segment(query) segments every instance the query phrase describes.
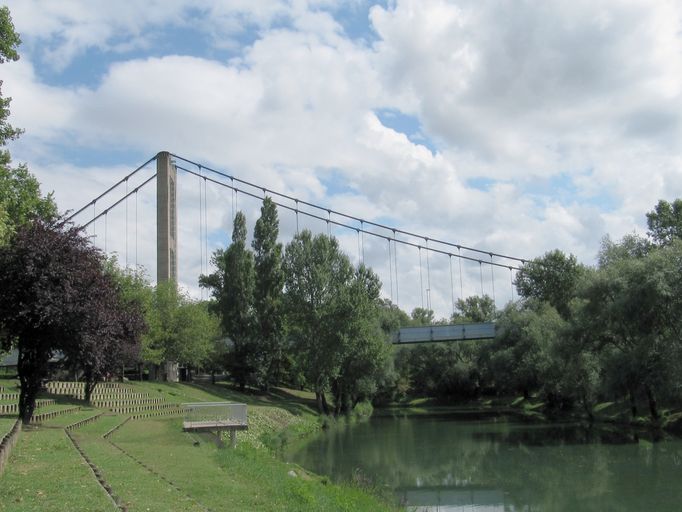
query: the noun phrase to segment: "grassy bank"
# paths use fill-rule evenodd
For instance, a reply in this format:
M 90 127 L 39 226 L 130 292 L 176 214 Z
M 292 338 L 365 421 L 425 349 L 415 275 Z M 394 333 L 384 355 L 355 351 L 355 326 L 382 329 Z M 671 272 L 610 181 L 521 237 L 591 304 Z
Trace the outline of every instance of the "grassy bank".
M 107 439 L 102 436 L 126 420 L 126 416 L 107 413 L 91 423 L 72 431 L 72 437 L 89 461 L 84 460 L 62 428 L 103 411 L 91 408 L 56 418 L 24 432 L 11 457 L 9 466 L 0 479 L 0 511 L 118 510 L 114 500 L 130 511 L 256 510 L 261 511 L 362 511 L 393 510 L 392 506 L 358 488 L 331 484 L 327 478 L 309 473 L 300 467 L 282 462 L 273 455 L 273 449 L 317 430 L 320 424 L 307 395 L 287 390 L 277 390 L 266 396 L 242 394 L 222 385 L 193 385 L 145 382 L 134 385 L 138 390 L 174 403 L 197 401 L 240 401 L 249 404 L 249 431 L 238 434 L 237 449 L 218 448 L 212 436 L 183 433 L 180 417 L 127 421 Z M 99 476 L 108 487 L 109 493 L 97 481 Z

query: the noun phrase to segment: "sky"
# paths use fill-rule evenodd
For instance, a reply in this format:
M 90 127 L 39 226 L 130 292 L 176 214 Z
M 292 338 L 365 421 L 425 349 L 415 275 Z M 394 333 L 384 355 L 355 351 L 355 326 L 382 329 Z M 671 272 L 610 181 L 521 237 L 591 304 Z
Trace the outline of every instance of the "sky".
M 6 2 L 22 40 L 19 62 L 1 64 L 2 94 L 11 97 L 12 124 L 26 130 L 10 147 L 15 162 L 25 162 L 64 211 L 77 210 L 159 151 L 168 151 L 242 179 L 328 208 L 429 237 L 431 247 L 457 253 L 455 248 L 434 244 L 433 239 L 529 259 L 557 248 L 593 265 L 603 237 L 646 232 L 646 215 L 660 199 L 682 198 L 682 2 L 678 0 L 571 0 L 484 2 L 472 0 L 389 0 L 384 2 L 312 0 L 147 1 L 11 0 Z M 429 304 L 439 317 L 450 315 L 453 299 L 482 292 L 494 296 L 499 307 L 513 297 L 512 270 L 494 268 L 459 259 L 406 246 L 389 250 L 387 241 L 338 227 L 331 230 L 354 263 L 363 258 L 382 277 L 384 294 L 406 310 Z M 178 185 L 179 279 L 190 294 L 201 298 L 196 276 L 211 269 L 210 253 L 229 244 L 233 211 L 244 209 L 251 233 L 261 203 L 212 183 L 201 189 L 200 180 L 181 172 Z M 154 186 L 144 188 L 88 230 L 94 242 L 129 265 L 144 265 L 153 281 L 155 274 Z M 281 238 L 285 244 L 297 230 L 292 212 L 280 210 Z M 326 223 L 299 216 L 299 226 L 326 233 Z M 107 206 L 100 204 L 80 218 L 83 223 Z M 153 174 L 153 166 L 140 172 L 140 181 Z M 425 239 L 401 238 L 426 248 Z M 142 183 L 131 178 L 129 191 Z M 495 257 L 503 266 L 516 263 Z

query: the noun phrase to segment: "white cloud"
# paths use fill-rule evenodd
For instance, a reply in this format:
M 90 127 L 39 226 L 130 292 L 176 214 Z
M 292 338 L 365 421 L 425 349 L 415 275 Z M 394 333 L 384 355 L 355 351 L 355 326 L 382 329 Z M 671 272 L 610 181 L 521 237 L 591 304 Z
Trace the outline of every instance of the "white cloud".
M 4 91 L 13 97 L 13 122 L 28 132 L 13 148 L 16 158 L 27 160 L 48 189 L 54 189 L 62 208 L 76 208 L 124 168 L 77 167 L 58 160 L 62 153 L 121 151 L 149 155 L 165 148 L 268 187 L 368 219 L 393 220 L 403 229 L 497 252 L 532 258 L 556 246 L 591 262 L 605 231 L 616 237 L 644 226 L 644 214 L 660 198 L 682 196 L 681 150 L 682 118 L 681 8 L 677 2 L 567 2 L 496 4 L 466 1 L 400 1 L 371 9 L 371 21 L 379 39 L 372 47 L 347 38 L 336 17 L 339 7 L 322 2 L 183 2 L 63 2 L 13 1 L 9 7 L 30 51 L 19 63 L 5 64 Z M 35 71 L 48 60 L 57 68 L 66 66 L 92 47 L 98 49 L 110 64 L 93 87 L 46 85 Z M 228 61 L 197 55 L 164 54 L 154 44 L 180 26 L 202 31 L 216 47 L 236 47 L 238 56 Z M 188 210 L 180 230 L 187 243 L 181 250 L 181 271 L 192 277 L 199 273 L 198 218 L 198 188 L 189 181 L 180 206 Z M 399 274 L 400 304 L 410 309 L 421 302 L 419 267 L 416 251 L 400 248 Z M 417 118 L 422 133 L 439 149 L 434 152 L 382 124 L 374 112 L 387 107 Z M 224 241 L 230 232 L 231 202 L 230 193 L 211 186 L 209 198 L 211 239 Z M 440 314 L 447 314 L 452 295 L 448 257 L 433 257 L 431 299 Z M 390 288 L 387 242 L 366 240 L 366 256 Z M 463 265 L 464 291 L 480 291 L 480 268 L 476 262 Z M 348 253 L 357 258 L 357 233 L 334 229 Z M 507 269 L 495 270 L 496 289 L 502 302 L 509 296 Z M 294 214 L 280 213 L 285 241 L 296 229 Z M 258 201 L 238 197 L 252 223 L 258 215 Z M 299 218 L 299 224 L 325 231 L 325 223 Z M 472 187 L 470 179 L 484 179 L 486 186 Z M 125 59 L 130 48 L 138 49 L 135 59 Z M 483 289 L 493 291 L 486 271 Z M 143 247 L 144 254 L 153 254 L 153 245 Z M 145 245 L 154 236 L 144 232 Z

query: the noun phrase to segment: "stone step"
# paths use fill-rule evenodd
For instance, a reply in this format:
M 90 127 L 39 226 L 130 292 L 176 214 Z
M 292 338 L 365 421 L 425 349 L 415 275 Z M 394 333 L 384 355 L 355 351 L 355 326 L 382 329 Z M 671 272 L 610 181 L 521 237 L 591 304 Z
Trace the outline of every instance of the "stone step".
M 74 430 L 98 420 L 104 413 L 99 413 L 94 415 L 76 422 L 66 426 L 65 429 L 68 430 Z
M 133 414 L 150 412 L 159 411 L 165 411 L 169 410 L 176 411 L 182 411 L 181 407 L 177 404 L 167 403 L 156 404 L 135 406 L 118 406 L 110 408 L 112 411 L 121 414 Z
M 31 423 L 39 423 L 46 420 L 52 419 L 52 418 L 66 414 L 69 414 L 80 410 L 82 408 L 79 406 L 76 406 L 43 413 L 34 414 Z
M 19 400 L 20 393 L 7 392 L 0 392 L 0 400 Z
M 175 416 L 179 416 L 184 413 L 183 409 L 180 408 L 176 409 L 171 409 L 159 411 L 151 411 L 140 413 L 131 414 L 130 418 L 133 420 L 141 419 L 158 417 Z
M 120 399 L 95 399 L 90 402 L 93 406 L 102 408 L 125 407 L 133 406 L 152 405 L 165 403 L 164 398 L 151 398 L 129 399 L 122 398 Z
M 19 414 L 19 403 L 12 403 L 10 404 L 0 404 L 0 414 Z M 51 399 L 36 399 L 36 410 L 46 406 L 55 405 L 55 400 Z
M 70 392 L 84 392 L 85 388 L 85 382 L 61 381 L 49 381 L 45 386 L 51 393 Z M 125 384 L 116 382 L 100 382 L 95 385 L 94 391 L 128 389 L 133 389 Z

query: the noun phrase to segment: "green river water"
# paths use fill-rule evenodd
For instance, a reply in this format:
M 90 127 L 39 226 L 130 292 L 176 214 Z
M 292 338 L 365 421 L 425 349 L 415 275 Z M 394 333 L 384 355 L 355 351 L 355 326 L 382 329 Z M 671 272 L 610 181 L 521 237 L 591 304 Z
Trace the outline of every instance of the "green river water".
M 499 416 L 477 417 L 466 414 L 400 417 L 396 416 L 375 417 L 364 423 L 330 429 L 286 456 L 288 460 L 338 481 L 356 481 L 392 490 L 408 510 L 423 511 L 662 511 L 682 511 L 682 439 L 668 438 L 655 442 L 648 436 L 618 429 L 592 428 L 575 424 L 530 424 Z

